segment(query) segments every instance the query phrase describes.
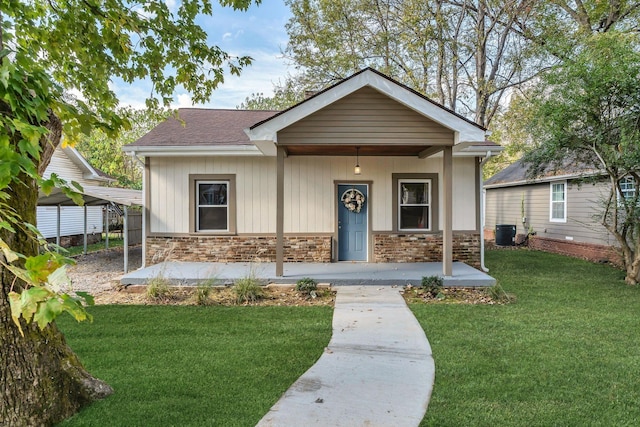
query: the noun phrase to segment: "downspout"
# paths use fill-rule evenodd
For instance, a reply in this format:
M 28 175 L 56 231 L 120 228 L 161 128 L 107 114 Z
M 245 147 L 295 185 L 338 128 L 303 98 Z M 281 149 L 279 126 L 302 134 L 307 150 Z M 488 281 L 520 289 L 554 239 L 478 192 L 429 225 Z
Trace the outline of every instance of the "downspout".
M 146 174 L 145 167 L 145 163 L 136 155 L 135 151 L 131 151 L 130 155 L 134 161 L 142 167 L 142 191 L 143 199 L 142 197 L 143 208 L 141 220 L 142 230 L 142 235 L 141 239 L 142 247 L 142 253 L 141 268 L 147 267 L 146 266 L 146 208 L 145 204 L 146 200 L 145 192 L 147 183 L 145 182 Z
M 479 223 L 481 244 L 480 249 L 480 264 L 482 271 L 489 272 L 489 269 L 485 265 L 485 245 L 484 234 L 485 212 L 484 200 L 483 177 L 483 167 L 488 160 L 492 157 L 492 152 L 488 150 L 485 158 L 480 162 L 479 173 L 479 182 L 481 183 L 479 191 L 480 203 L 480 225 Z

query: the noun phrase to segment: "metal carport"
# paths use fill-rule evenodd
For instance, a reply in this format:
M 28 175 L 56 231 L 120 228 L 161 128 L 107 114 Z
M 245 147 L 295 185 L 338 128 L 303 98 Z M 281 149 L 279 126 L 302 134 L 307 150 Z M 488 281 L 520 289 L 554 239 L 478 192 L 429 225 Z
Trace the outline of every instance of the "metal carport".
M 84 185 L 82 191 L 77 192 L 81 194 L 84 201 L 84 252 L 86 255 L 87 249 L 87 215 L 86 206 L 93 206 L 106 205 L 112 203 L 123 206 L 124 216 L 123 234 L 124 244 L 124 273 L 128 272 L 129 239 L 128 232 L 128 208 L 132 206 L 143 206 L 143 198 L 142 191 L 138 190 L 108 187 L 92 186 Z M 57 243 L 60 244 L 60 206 L 77 206 L 76 203 L 59 189 L 55 187 L 49 195 L 46 195 L 42 192 L 39 193 L 38 206 L 58 206 L 57 223 Z

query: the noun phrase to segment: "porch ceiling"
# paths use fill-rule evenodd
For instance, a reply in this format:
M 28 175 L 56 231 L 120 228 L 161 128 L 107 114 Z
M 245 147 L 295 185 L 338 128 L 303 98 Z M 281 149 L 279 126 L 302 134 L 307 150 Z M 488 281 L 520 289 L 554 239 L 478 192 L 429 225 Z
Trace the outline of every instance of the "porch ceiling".
M 355 145 L 325 145 L 286 145 L 286 150 L 288 155 L 305 156 L 303 155 L 316 156 L 356 156 L 356 147 L 359 147 L 359 156 L 417 156 L 426 149 L 431 148 L 431 145 L 363 145 L 359 146 Z

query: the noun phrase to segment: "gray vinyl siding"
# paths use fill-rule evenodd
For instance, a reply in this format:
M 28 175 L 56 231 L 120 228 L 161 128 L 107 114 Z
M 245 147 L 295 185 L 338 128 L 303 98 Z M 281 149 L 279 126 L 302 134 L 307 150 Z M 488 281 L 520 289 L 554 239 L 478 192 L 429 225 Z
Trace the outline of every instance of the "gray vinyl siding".
M 425 144 L 426 140 L 431 145 L 444 145 L 451 144 L 454 132 L 442 126 L 395 101 L 371 88 L 365 87 L 279 132 L 278 137 L 279 144 L 361 144 L 365 145 L 378 144 L 382 145 L 395 144 Z
M 602 199 L 606 189 L 603 184 L 582 184 L 569 180 L 566 185 L 567 215 L 566 222 L 550 222 L 550 182 L 509 187 L 486 189 L 485 229 L 495 229 L 496 224 L 511 224 L 517 226 L 517 233 L 526 233 L 529 228 L 539 236 L 563 240 L 579 242 L 610 245 L 616 242 L 598 221 L 596 217 L 600 209 Z M 523 227 L 521 204 L 524 199 L 524 212 L 527 222 Z

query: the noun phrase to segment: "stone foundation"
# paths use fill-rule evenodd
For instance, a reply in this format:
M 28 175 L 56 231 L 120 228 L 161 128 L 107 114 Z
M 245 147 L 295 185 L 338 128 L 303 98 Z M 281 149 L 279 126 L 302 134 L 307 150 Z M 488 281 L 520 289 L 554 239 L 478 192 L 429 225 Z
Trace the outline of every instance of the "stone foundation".
M 187 237 L 148 237 L 146 243 L 146 265 L 151 265 L 166 261 L 227 262 L 276 262 L 276 236 L 189 236 Z M 373 262 L 385 263 L 396 262 L 442 262 L 442 236 L 431 234 L 401 234 L 373 233 Z M 284 236 L 284 262 L 331 262 L 332 236 Z M 461 261 L 478 268 L 480 264 L 480 237 L 478 233 L 453 233 L 453 261 Z
M 146 241 L 146 265 L 156 264 L 165 261 L 229 262 L 276 262 L 276 236 L 189 236 L 187 237 L 148 237 Z M 284 262 L 331 262 L 331 236 L 284 236 Z
M 373 261 L 381 263 L 400 262 L 442 262 L 442 234 L 401 234 L 373 233 L 374 252 Z M 463 262 L 476 268 L 480 268 L 480 233 L 453 233 L 453 260 Z
M 595 262 L 608 262 L 617 265 L 622 265 L 622 261 L 618 252 L 615 248 L 610 246 L 570 241 L 534 236 L 529 237 L 528 247 L 535 250 L 539 250 L 583 259 Z

